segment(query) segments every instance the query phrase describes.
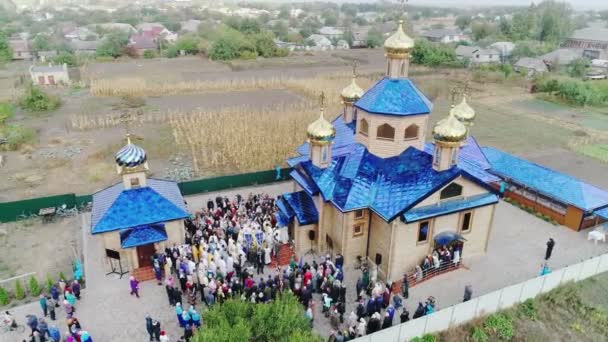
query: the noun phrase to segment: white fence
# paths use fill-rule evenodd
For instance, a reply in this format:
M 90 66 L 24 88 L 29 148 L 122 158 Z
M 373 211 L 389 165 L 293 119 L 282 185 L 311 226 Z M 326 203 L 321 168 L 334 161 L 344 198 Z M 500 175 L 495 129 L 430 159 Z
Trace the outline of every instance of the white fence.
M 518 284 L 506 287 L 496 291 L 474 298 L 469 301 L 445 308 L 432 314 L 409 321 L 354 340 L 358 342 L 404 342 L 423 335 L 436 333 L 467 322 L 476 318 L 494 313 L 500 310 L 511 307 L 526 300 L 547 292 L 566 282 L 583 280 L 589 277 L 608 271 L 608 253 L 558 270 L 544 276 L 540 276 Z

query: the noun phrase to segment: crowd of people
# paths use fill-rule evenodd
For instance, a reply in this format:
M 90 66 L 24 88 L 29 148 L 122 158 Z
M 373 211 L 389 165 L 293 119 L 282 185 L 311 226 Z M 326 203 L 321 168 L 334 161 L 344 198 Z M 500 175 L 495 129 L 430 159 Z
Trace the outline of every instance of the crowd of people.
M 93 342 L 92 338 L 88 332 L 82 328 L 80 321 L 75 316 L 77 300 L 80 300 L 81 292 L 81 287 L 79 281 L 75 280 L 70 283 L 61 278 L 58 283 L 52 285 L 48 294 L 41 294 L 38 302 L 42 312 L 40 318 L 33 314 L 29 314 L 25 316 L 25 324 L 30 330 L 28 338 L 22 341 L 27 342 L 59 342 L 63 341 L 70 342 Z M 57 319 L 56 309 L 62 308 L 66 316 L 66 324 L 67 330 L 63 339 L 60 329 L 55 323 Z M 7 325 L 10 329 L 16 329 L 18 325 L 16 320 L 9 311 L 6 311 L 3 318 L 3 323 Z

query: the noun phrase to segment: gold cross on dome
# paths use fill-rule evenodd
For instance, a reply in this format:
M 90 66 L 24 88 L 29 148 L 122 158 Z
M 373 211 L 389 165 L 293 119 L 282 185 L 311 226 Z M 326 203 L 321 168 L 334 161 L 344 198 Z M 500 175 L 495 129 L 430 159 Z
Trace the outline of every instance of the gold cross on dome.
M 451 105 L 454 106 L 457 93 L 458 93 L 458 91 L 456 87 L 453 87 L 450 92 L 451 98 Z
M 322 91 L 320 95 L 320 105 L 321 109 L 324 109 L 325 95 L 323 91 Z
M 356 70 L 357 72 L 358 61 L 355 60 L 353 64 L 352 71 L 353 69 L 353 77 L 357 77 L 357 73 Z
M 469 90 L 471 89 L 470 84 L 468 79 L 467 81 L 465 81 L 463 89 L 463 94 L 466 96 L 470 95 L 469 94 Z
M 407 8 L 408 0 L 400 0 L 402 8 L 403 15 L 406 16 L 407 16 Z

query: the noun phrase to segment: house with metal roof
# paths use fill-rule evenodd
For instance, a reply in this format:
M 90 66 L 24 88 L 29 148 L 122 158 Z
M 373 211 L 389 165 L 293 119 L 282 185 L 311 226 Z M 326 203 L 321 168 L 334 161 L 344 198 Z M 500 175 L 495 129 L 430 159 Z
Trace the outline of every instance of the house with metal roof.
M 584 56 L 590 59 L 608 59 L 608 28 L 594 27 L 587 27 L 589 28 L 584 28 L 574 31 L 572 35 L 562 45 L 562 47 L 566 48 L 583 49 L 583 56 Z
M 574 230 L 578 230 L 595 226 L 608 219 L 608 192 L 571 176 L 514 156 L 494 148 L 484 147 L 483 152 L 490 164 L 489 172 L 501 178 L 504 183 L 504 195 L 549 217 L 561 224 Z
M 33 83 L 41 86 L 68 85 L 70 84 L 70 79 L 67 64 L 64 63 L 63 65 L 53 65 L 51 64 L 38 66 L 34 65 L 30 66 L 29 70 L 31 79 Z
M 184 221 L 189 215 L 183 198 L 176 182 L 147 177 L 148 166 L 146 152 L 127 138 L 127 144 L 117 152 L 115 159 L 118 174 L 122 176 L 122 181 L 94 194 L 92 202 L 91 233 L 103 240 L 106 254 L 98 256 L 112 259 L 109 263 L 120 261 L 122 266 L 129 270 L 151 268 L 151 256 L 157 251 L 163 251 L 165 247 L 184 243 L 185 239 Z
M 462 103 L 452 109 L 447 117 L 433 127 L 433 143 L 425 143 L 429 115 L 433 107 L 431 102 L 408 77 L 409 54 L 415 43 L 400 27 L 385 41 L 387 67 L 385 76 L 366 91 L 357 86 L 355 78 L 341 93 L 343 113 L 331 122 L 325 119 L 323 108 L 318 119 L 307 128 L 307 141 L 297 149 L 299 155 L 286 161 L 294 168 L 290 175 L 296 183 L 296 191 L 284 194 L 278 201 L 277 221 L 288 228 L 290 239 L 294 241 L 296 255 L 301 255 L 312 248 L 320 253 L 341 253 L 346 263 L 353 262 L 360 256 L 375 265 L 380 278 L 389 281 L 400 279 L 436 249 L 444 247 L 471 256 L 485 253 L 498 198 L 497 191 L 490 185 L 501 179 L 487 172 L 489 165 L 475 139 L 467 134 L 475 114 L 464 98 Z M 435 240 L 446 235 L 454 238 Z
M 428 40 L 433 42 L 448 43 L 460 42 L 461 41 L 466 40 L 466 38 L 459 30 L 455 29 L 431 29 L 421 33 L 420 36 Z

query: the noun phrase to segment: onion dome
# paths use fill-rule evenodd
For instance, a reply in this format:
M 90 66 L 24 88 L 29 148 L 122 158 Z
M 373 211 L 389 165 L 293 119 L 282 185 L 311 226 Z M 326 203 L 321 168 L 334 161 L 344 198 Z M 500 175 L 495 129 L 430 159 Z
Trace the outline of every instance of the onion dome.
M 439 142 L 455 143 L 463 141 L 467 135 L 467 129 L 465 125 L 461 122 L 454 116 L 453 111 L 451 111 L 448 117 L 441 120 L 435 125 L 432 132 L 435 140 Z
M 357 77 L 353 76 L 351 83 L 341 91 L 341 97 L 344 102 L 353 103 L 357 101 L 359 99 L 364 95 L 364 91 L 361 87 L 360 88 L 356 82 L 356 78 Z
M 452 110 L 454 116 L 460 121 L 466 125 L 471 125 L 474 120 L 476 116 L 475 110 L 467 103 L 466 99 L 466 95 L 462 98 L 462 102 L 455 106 Z
M 403 29 L 403 20 L 400 20 L 398 28 L 396 32 L 387 39 L 384 43 L 384 47 L 387 53 L 400 54 L 404 54 L 409 52 L 413 48 L 415 44 L 414 40 L 405 33 Z
M 118 165 L 124 167 L 131 168 L 136 167 L 143 164 L 147 161 L 147 157 L 146 153 L 144 149 L 134 144 L 133 145 L 128 137 L 127 140 L 127 144 L 118 151 L 115 156 L 115 160 Z
M 307 131 L 307 136 L 311 142 L 323 143 L 327 143 L 332 141 L 336 134 L 335 129 L 331 123 L 325 119 L 323 114 L 323 110 L 322 110 L 319 118 L 308 126 Z

